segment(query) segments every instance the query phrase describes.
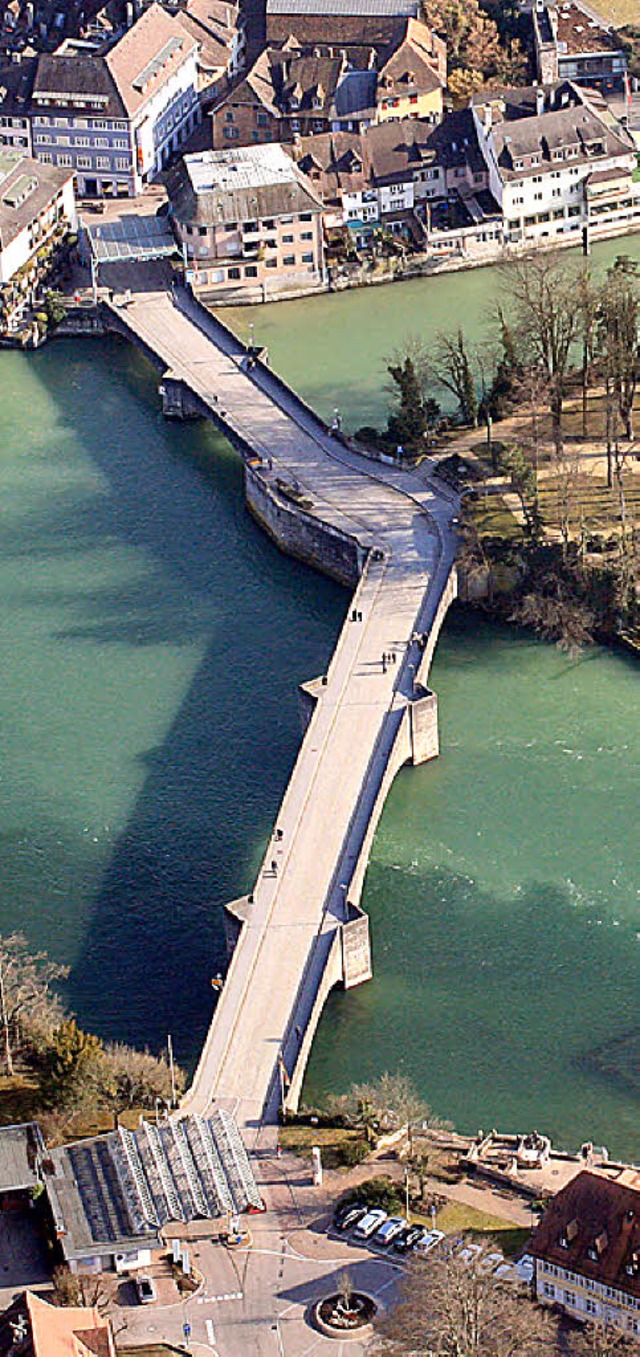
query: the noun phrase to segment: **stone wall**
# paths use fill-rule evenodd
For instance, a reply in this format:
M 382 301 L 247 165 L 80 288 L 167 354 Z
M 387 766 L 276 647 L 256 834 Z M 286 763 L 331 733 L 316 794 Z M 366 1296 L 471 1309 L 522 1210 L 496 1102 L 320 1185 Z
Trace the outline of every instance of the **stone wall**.
M 275 487 L 266 481 L 259 467 L 245 464 L 245 493 L 248 510 L 260 525 L 283 552 L 305 562 L 343 585 L 353 587 L 359 578 L 364 561 L 365 551 L 356 541 L 279 494 Z

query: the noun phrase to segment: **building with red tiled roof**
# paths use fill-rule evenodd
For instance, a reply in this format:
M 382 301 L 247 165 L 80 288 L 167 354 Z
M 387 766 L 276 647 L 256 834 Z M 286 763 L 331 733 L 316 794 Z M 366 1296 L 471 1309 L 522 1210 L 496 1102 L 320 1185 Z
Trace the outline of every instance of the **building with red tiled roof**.
M 640 1173 L 625 1169 L 615 1176 L 585 1169 L 553 1198 L 532 1237 L 530 1251 L 535 1261 L 535 1289 L 538 1300 L 544 1304 L 558 1306 L 574 1317 L 585 1321 L 592 1319 L 615 1325 L 631 1335 L 640 1334 Z
M 100 1316 L 96 1307 L 55 1307 L 40 1297 L 27 1291 L 15 1301 L 0 1319 L 0 1357 L 13 1357 L 19 1353 L 21 1357 L 117 1357 L 110 1321 Z

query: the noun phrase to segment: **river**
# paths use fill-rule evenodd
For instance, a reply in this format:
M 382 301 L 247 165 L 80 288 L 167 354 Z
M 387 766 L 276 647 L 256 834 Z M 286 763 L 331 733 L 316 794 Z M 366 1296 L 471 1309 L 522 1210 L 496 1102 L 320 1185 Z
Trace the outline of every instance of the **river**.
M 154 373 L 121 342 L 60 342 L 30 356 L 3 352 L 0 424 L 3 508 L 0 566 L 3 650 L 1 929 L 17 928 L 71 966 L 67 994 L 82 1022 L 104 1034 L 158 1047 L 171 1030 L 181 1059 L 194 1060 L 211 1011 L 210 977 L 223 962 L 220 903 L 248 889 L 299 741 L 295 683 L 323 670 L 344 610 L 345 593 L 277 553 L 243 511 L 239 462 L 207 425 L 169 426 L 160 418 Z M 591 1135 L 623 1153 L 639 1155 L 638 1101 L 617 1070 L 596 1074 L 589 1059 L 607 1042 L 634 1032 L 640 969 L 640 915 L 634 834 L 638 800 L 637 672 L 628 660 L 598 651 L 572 663 L 547 646 L 458 615 L 447 625 L 432 674 L 440 701 L 443 757 L 433 765 L 400 774 L 380 825 L 364 898 L 372 917 L 376 975 L 370 986 L 330 1000 L 313 1053 L 306 1090 L 313 1097 L 402 1062 L 437 1110 L 466 1130 L 485 1124 L 545 1126 L 565 1145 Z M 482 271 L 257 310 L 252 318 L 276 365 L 325 411 L 338 405 L 352 423 L 381 413 L 383 357 L 406 334 L 471 317 L 481 332 L 495 286 L 495 271 Z M 640 254 L 639 239 L 601 248 L 599 257 L 622 252 Z

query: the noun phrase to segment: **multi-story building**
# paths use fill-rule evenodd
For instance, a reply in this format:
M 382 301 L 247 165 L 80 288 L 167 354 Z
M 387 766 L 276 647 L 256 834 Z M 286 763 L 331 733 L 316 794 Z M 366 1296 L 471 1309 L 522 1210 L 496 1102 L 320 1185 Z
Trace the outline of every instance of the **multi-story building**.
M 42 164 L 19 154 L 4 151 L 0 156 L 0 287 L 5 288 L 34 256 L 55 236 L 60 237 L 77 227 L 73 178 L 71 171 Z
M 69 233 L 77 228 L 73 175 L 71 171 L 46 165 L 12 151 L 2 151 L 0 155 L 0 329 L 3 333 L 16 328 L 35 300 L 41 296 Z
M 29 108 L 33 154 L 40 161 L 76 171 L 79 193 L 90 197 L 105 194 L 133 196 L 164 167 L 196 125 L 201 115 L 198 93 L 197 40 L 181 26 L 180 18 L 168 15 L 159 5 L 153 3 L 105 56 L 76 53 L 68 55 L 43 54 L 36 61 Z
M 505 242 L 516 245 L 559 239 L 592 227 L 596 235 L 605 233 L 601 228 L 619 224 L 621 230 L 628 229 L 640 213 L 640 199 L 632 177 L 637 161 L 635 146 L 626 130 L 599 113 L 594 98 L 569 81 L 556 86 L 508 90 L 501 96 L 477 96 L 472 109 L 479 143 L 487 165 L 489 188 L 503 212 Z
M 535 53 L 538 78 L 544 85 L 567 79 L 606 92 L 621 90 L 627 68 L 626 53 L 614 29 L 607 27 L 574 0 L 561 0 L 558 5 L 544 3 L 544 0 L 536 0 L 532 12 Z
M 397 47 L 404 37 L 407 19 L 418 19 L 421 11 L 421 0 L 266 0 L 266 42 L 271 47 L 290 46 L 293 42 L 302 47 L 330 46 L 337 50 L 366 45 L 373 47 L 381 54 Z
M 319 190 L 325 204 L 331 203 L 332 224 L 352 226 L 355 231 L 379 221 L 393 227 L 407 220 L 406 214 L 420 208 L 420 218 L 430 226 L 447 225 L 453 220 L 467 225 L 499 211 L 489 192 L 489 171 L 481 152 L 471 109 L 453 112 L 435 127 L 426 119 L 406 119 L 397 123 L 385 122 L 368 127 L 363 134 L 332 133 L 301 140 L 294 153 L 301 168 Z
M 235 76 L 243 64 L 245 49 L 244 31 L 239 21 L 239 9 L 234 0 L 186 0 L 177 10 L 182 26 L 198 43 L 198 80 L 201 102 L 205 103 L 217 96 L 228 80 Z
M 322 204 L 310 183 L 281 145 L 268 145 L 221 151 L 208 151 L 188 156 L 166 176 L 173 224 L 185 257 L 188 274 L 195 290 L 213 295 L 243 292 L 258 298 L 320 286 L 324 278 Z
M 330 131 L 362 132 L 372 124 L 409 118 L 427 119 L 435 124 L 442 118 L 444 87 L 446 83 L 446 45 L 423 22 L 406 19 L 398 42 L 381 52 L 366 42 L 368 28 L 363 20 L 361 46 L 339 47 L 326 43 L 300 47 L 295 43 L 262 52 L 249 72 L 231 88 L 222 92 L 212 110 L 213 144 L 217 150 L 227 145 L 267 141 L 291 142 L 303 137 Z
M 536 1297 L 543 1304 L 559 1307 L 572 1317 L 583 1321 L 596 1320 L 618 1327 L 630 1335 L 640 1335 L 640 1173 L 626 1168 L 615 1176 L 587 1170 L 580 1173 L 553 1198 L 532 1237 L 530 1251 L 535 1261 L 534 1278 Z
M 0 146 L 17 150 L 26 155 L 31 155 L 31 130 L 29 114 L 29 103 L 36 63 L 35 58 L 25 58 L 11 63 L 0 69 Z

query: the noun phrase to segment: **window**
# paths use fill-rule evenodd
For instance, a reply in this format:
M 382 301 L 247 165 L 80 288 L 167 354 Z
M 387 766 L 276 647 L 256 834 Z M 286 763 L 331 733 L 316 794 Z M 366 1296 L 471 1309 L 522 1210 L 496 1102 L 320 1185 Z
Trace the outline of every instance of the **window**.
M 263 229 L 267 231 L 274 229 L 275 223 L 273 219 L 265 219 L 262 223 Z
M 312 213 L 305 213 L 300 215 L 300 222 L 312 222 L 313 218 Z
M 80 155 L 77 158 L 77 169 L 92 169 L 92 158 L 88 156 Z
M 564 1304 L 569 1307 L 575 1307 L 576 1303 L 576 1297 L 574 1293 L 570 1291 L 565 1290 L 563 1294 Z
M 549 1298 L 553 1299 L 555 1296 L 555 1288 L 553 1284 L 548 1282 L 545 1282 L 543 1287 L 544 1295 Z
M 309 241 L 313 240 L 313 232 L 302 232 L 300 236 L 301 241 Z
M 257 123 L 259 127 L 266 127 L 268 124 L 268 118 L 266 113 L 262 112 L 257 112 Z
M 99 169 L 110 169 L 110 161 L 108 157 L 104 157 L 98 156 L 96 160 L 96 167 Z
M 257 267 L 254 265 L 247 265 L 245 268 L 245 276 L 248 278 L 257 278 Z
M 96 137 L 94 144 L 97 148 L 104 149 L 109 148 L 109 142 L 108 138 L 102 137 Z
M 207 227 L 205 226 L 199 226 L 198 231 L 199 236 L 204 238 L 207 234 Z
M 229 279 L 236 280 L 241 278 L 241 272 L 240 268 L 233 266 L 228 271 L 228 275 Z
M 260 139 L 260 135 L 259 131 L 255 130 L 252 130 L 251 137 L 252 135 L 252 141 L 257 143 Z
M 225 224 L 225 230 L 228 232 L 233 232 L 237 231 L 237 222 L 230 222 Z
M 88 137 L 84 136 L 76 137 L 75 142 L 76 147 L 88 147 L 91 145 L 91 141 Z
M 232 110 L 227 110 L 225 114 L 225 120 L 228 122 L 234 122 L 234 115 Z
M 92 126 L 94 130 L 108 130 L 108 122 L 103 119 L 96 119 L 92 121 Z
M 303 263 L 312 264 L 314 261 L 313 253 L 304 253 L 301 258 Z
M 38 158 L 41 162 L 46 163 L 52 163 L 52 157 L 50 153 L 46 152 L 43 152 L 39 154 Z
M 295 255 L 288 255 L 283 257 L 283 262 L 284 266 L 290 266 L 295 265 Z
M 57 162 L 58 166 L 63 167 L 71 167 L 73 163 L 73 159 L 71 155 L 67 153 L 62 153 L 57 155 Z
M 291 234 L 286 234 L 282 236 L 282 244 L 292 244 L 294 240 L 294 236 Z
M 239 134 L 238 128 L 231 126 L 224 126 L 224 135 L 229 139 L 237 139 Z
M 595 1301 L 589 1297 L 585 1298 L 585 1310 L 587 1314 L 592 1316 L 597 1314 L 598 1309 L 597 1305 Z
M 115 164 L 117 170 L 127 170 L 129 167 L 129 161 L 125 158 L 120 157 L 116 159 Z
M 270 259 L 266 261 L 265 266 L 267 268 L 272 269 L 277 267 L 277 259 Z

